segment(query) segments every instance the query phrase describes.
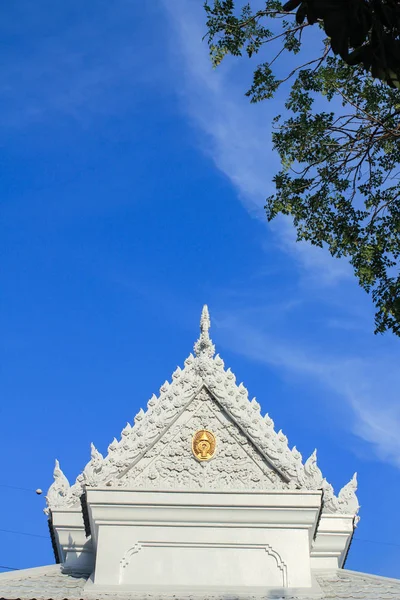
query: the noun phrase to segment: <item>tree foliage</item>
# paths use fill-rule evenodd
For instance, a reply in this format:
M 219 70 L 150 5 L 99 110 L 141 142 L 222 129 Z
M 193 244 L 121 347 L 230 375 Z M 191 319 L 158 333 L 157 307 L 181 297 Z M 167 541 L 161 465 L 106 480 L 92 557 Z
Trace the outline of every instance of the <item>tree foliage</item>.
M 297 8 L 296 17 L 296 23 L 303 24 L 306 18 L 309 25 L 320 23 L 328 36 L 334 54 L 338 55 L 348 64 L 353 66 L 360 64 L 375 77 L 383 80 L 392 87 L 400 87 L 400 5 L 398 0 L 290 0 L 282 7 L 286 12 Z
M 228 53 L 234 56 L 264 54 L 265 60 L 255 68 L 252 85 L 246 94 L 253 103 L 265 100 L 287 90 L 284 114 L 275 116 L 273 123 L 273 143 L 280 156 L 282 167 L 274 178 L 276 192 L 265 200 L 268 220 L 279 214 L 292 215 L 299 240 L 306 240 L 320 247 L 327 246 L 334 257 L 348 257 L 361 286 L 371 294 L 376 307 L 375 331 L 382 333 L 389 330 L 400 336 L 400 277 L 399 273 L 400 239 L 400 93 L 397 88 L 400 62 L 395 56 L 398 49 L 397 29 L 389 30 L 376 11 L 378 4 L 387 18 L 389 8 L 398 2 L 355 0 L 329 0 L 335 16 L 329 16 L 328 3 L 322 0 L 292 1 L 283 6 L 277 0 L 267 0 L 262 10 L 253 10 L 250 4 L 238 7 L 233 0 L 214 0 L 212 5 L 206 3 L 207 21 L 207 37 L 213 63 L 216 67 Z M 360 18 L 367 19 L 361 33 L 354 32 L 345 22 L 345 16 L 353 18 L 352 27 L 356 26 L 356 7 L 367 8 Z M 315 24 L 321 35 L 319 40 L 320 52 L 316 52 L 315 34 L 305 42 L 306 30 Z

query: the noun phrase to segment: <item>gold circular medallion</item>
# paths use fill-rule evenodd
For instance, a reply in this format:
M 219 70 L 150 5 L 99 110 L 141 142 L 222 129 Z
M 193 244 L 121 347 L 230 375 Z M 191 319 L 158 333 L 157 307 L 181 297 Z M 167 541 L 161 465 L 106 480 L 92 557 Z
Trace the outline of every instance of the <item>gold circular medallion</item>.
M 212 458 L 215 452 L 216 444 L 216 439 L 213 433 L 207 430 L 200 430 L 194 434 L 192 442 L 192 450 L 194 455 L 198 460 L 203 461 L 208 460 Z

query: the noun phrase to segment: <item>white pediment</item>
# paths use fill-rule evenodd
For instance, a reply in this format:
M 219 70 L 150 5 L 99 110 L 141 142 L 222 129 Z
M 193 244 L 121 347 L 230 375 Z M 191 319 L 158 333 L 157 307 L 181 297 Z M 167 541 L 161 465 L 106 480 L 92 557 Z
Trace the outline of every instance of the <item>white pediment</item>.
M 147 450 L 143 456 L 115 481 L 116 486 L 134 489 L 147 489 L 234 490 L 256 490 L 287 489 L 289 484 L 264 457 L 207 389 L 203 387 L 174 422 L 156 443 Z M 215 455 L 208 461 L 199 461 L 192 452 L 192 441 L 196 432 L 201 430 L 211 431 L 216 440 Z
M 161 489 L 217 486 L 239 487 L 247 485 L 247 489 L 295 489 L 324 491 L 324 512 L 354 514 L 358 512 L 358 502 L 355 494 L 356 478 L 352 479 L 336 497 L 317 465 L 315 451 L 303 465 L 301 453 L 294 447 L 289 449 L 287 437 L 281 431 L 275 432 L 273 420 L 267 415 L 261 416 L 259 403 L 254 399 L 250 401 L 243 383 L 237 385 L 235 376 L 229 369 L 225 369 L 223 360 L 217 355 L 209 335 L 210 322 L 207 307 L 203 308 L 200 326 L 201 334 L 194 348 L 195 353 L 187 358 L 183 369 L 177 368 L 170 381 L 160 387 L 160 395 L 149 400 L 146 411 L 140 410 L 132 427 L 129 423 L 122 431 L 120 440 L 113 439 L 104 458 L 92 444 L 91 460 L 71 487 L 57 464 L 54 474 L 55 480 L 47 495 L 48 510 L 61 509 L 78 504 L 86 487 L 146 487 Z M 218 450 L 213 459 L 206 463 L 197 463 L 189 449 L 194 431 L 212 427 L 217 435 Z

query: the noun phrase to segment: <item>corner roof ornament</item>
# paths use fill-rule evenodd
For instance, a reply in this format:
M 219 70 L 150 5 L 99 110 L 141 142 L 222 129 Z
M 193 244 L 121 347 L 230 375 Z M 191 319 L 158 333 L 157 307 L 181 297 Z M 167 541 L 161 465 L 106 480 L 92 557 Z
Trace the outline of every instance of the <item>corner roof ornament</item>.
M 212 358 L 215 353 L 215 347 L 209 335 L 209 331 L 211 323 L 208 309 L 207 305 L 204 305 L 202 311 L 200 321 L 200 336 L 194 346 L 194 351 L 197 358 Z

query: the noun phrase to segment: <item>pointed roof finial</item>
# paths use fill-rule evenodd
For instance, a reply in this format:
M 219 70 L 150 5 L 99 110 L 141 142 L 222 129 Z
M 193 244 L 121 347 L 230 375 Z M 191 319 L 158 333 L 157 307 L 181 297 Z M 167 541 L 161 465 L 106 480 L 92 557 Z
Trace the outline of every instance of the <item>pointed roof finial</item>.
M 211 323 L 209 314 L 208 307 L 207 305 L 204 305 L 202 311 L 200 321 L 200 331 L 205 333 L 208 335 Z
M 207 357 L 212 358 L 215 352 L 215 348 L 210 338 L 209 333 L 210 325 L 211 325 L 209 313 L 207 305 L 204 305 L 202 311 L 200 321 L 200 336 L 194 346 L 194 352 L 197 357 Z

